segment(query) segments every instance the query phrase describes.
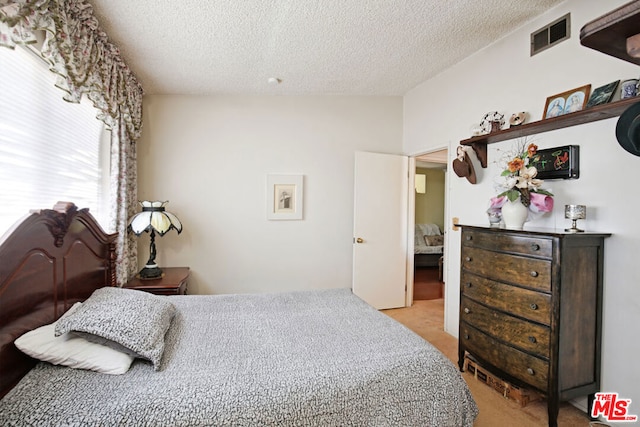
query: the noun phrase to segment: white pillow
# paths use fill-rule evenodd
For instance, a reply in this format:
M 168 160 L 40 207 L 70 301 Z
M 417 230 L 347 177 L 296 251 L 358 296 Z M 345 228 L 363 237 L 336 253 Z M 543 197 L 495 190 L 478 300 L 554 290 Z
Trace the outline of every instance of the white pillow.
M 442 234 L 440 229 L 438 225 L 436 224 L 430 223 L 428 224 L 416 224 L 416 226 L 420 228 L 421 231 L 424 236 L 440 235 Z
M 34 358 L 54 364 L 67 366 L 71 368 L 93 370 L 101 373 L 118 375 L 126 373 L 134 359 L 134 357 L 100 344 L 89 342 L 84 338 L 68 333 L 55 337 L 55 322 L 28 332 L 14 341 L 16 347 L 26 354 Z M 61 319 L 67 316 L 80 307 L 82 303 L 76 303 Z

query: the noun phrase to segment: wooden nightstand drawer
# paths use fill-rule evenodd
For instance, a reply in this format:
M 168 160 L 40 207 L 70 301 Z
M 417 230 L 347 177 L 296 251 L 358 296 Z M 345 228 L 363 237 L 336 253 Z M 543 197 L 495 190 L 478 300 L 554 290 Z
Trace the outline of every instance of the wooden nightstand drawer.
M 461 304 L 460 319 L 470 325 L 501 341 L 509 343 L 523 350 L 548 359 L 549 355 L 550 331 L 548 327 L 543 326 L 514 317 L 496 310 L 493 310 L 475 302 L 466 297 L 462 297 Z
M 516 283 L 520 285 L 546 291 L 551 291 L 551 262 L 547 260 L 530 258 L 495 252 L 477 248 L 465 247 L 462 254 L 462 268 L 467 271 L 496 280 L 511 283 Z
M 551 315 L 551 295 L 544 293 L 520 288 L 491 280 L 465 272 L 463 272 L 461 279 L 462 291 L 463 295 L 483 304 L 545 325 L 550 325 Z
M 482 355 L 482 359 L 511 376 L 535 387 L 540 390 L 547 390 L 548 382 L 549 367 L 548 363 L 541 359 L 503 344 L 465 323 L 461 322 L 461 339 L 471 354 L 477 354 Z
M 474 247 L 525 255 L 550 258 L 552 257 L 553 241 L 550 239 L 531 237 L 517 236 L 505 234 L 498 234 L 490 231 L 486 232 L 466 230 L 463 233 L 462 242 L 463 246 Z
M 141 280 L 137 278 L 131 279 L 124 287 L 126 288 L 139 290 L 159 295 L 185 295 L 187 291 L 188 279 L 190 272 L 189 267 L 168 267 L 163 269 L 163 277 L 158 279 L 148 280 Z

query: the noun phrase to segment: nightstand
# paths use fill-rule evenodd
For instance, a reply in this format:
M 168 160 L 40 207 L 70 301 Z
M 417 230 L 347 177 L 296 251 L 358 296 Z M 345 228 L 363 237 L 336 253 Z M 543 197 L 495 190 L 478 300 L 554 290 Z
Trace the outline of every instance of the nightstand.
M 130 280 L 123 288 L 139 290 L 158 295 L 185 295 L 187 290 L 187 284 L 190 271 L 189 267 L 168 267 L 162 268 L 163 274 L 162 278 L 147 280 L 141 280 L 135 277 Z

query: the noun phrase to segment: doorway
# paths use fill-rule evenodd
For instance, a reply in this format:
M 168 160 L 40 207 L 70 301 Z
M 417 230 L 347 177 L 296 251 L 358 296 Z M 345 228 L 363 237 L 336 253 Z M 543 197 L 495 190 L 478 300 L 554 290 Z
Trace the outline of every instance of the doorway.
M 445 227 L 445 201 L 446 175 L 448 160 L 448 149 L 440 150 L 415 156 L 415 171 L 416 181 L 414 219 L 414 249 L 413 300 L 431 300 L 444 298 L 445 275 L 445 253 L 444 249 L 446 228 Z

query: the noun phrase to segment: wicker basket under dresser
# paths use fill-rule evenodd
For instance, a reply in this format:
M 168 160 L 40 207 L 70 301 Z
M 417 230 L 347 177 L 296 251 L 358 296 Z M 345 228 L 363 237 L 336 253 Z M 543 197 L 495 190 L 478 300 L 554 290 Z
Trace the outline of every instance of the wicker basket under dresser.
M 459 368 L 463 370 L 465 352 L 469 353 L 482 365 L 513 384 L 539 391 L 547 398 L 549 426 L 556 426 L 560 402 L 581 396 L 589 396 L 589 408 L 600 386 L 600 364 L 604 239 L 611 235 L 604 233 L 571 233 L 555 230 L 512 230 L 462 225 L 461 248 L 459 353 Z

